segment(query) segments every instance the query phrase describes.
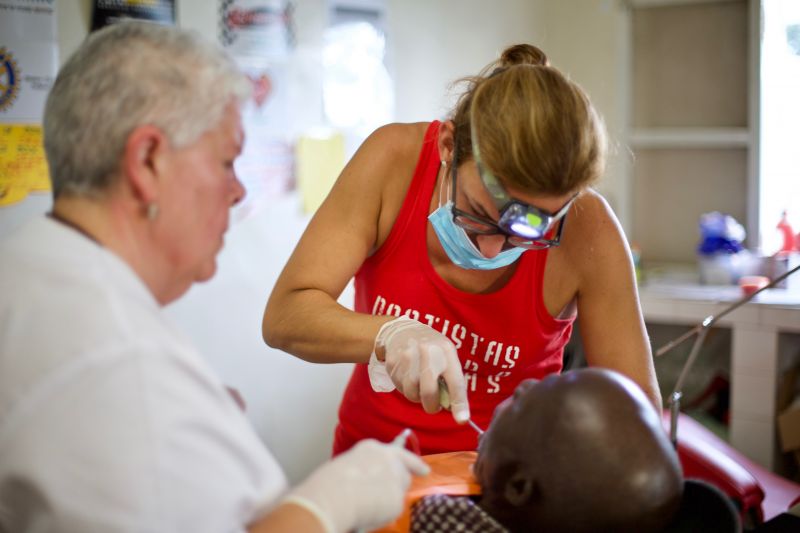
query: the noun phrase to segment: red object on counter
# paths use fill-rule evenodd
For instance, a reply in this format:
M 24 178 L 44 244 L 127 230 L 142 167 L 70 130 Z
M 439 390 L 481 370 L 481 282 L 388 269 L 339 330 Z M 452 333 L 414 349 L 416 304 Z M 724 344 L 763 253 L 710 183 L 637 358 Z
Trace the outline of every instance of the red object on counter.
M 767 285 L 770 281 L 768 277 L 764 276 L 743 276 L 739 278 L 738 283 L 742 290 L 743 295 L 750 295 Z
M 782 233 L 783 242 L 778 252 L 790 252 L 798 249 L 795 236 L 793 229 L 788 221 L 785 209 L 782 213 L 781 218 L 776 227 Z

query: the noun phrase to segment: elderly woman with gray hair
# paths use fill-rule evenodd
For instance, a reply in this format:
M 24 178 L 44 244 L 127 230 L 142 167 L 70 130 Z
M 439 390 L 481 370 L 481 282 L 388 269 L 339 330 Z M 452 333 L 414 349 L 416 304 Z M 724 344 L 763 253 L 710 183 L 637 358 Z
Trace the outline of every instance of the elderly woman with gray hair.
M 151 532 L 342 531 L 382 524 L 399 513 L 410 476 L 428 469 L 417 457 L 397 447 L 369 441 L 321 467 L 287 495 L 285 477 L 223 385 L 186 339 L 165 320 L 161 307 L 183 295 L 193 283 L 211 278 L 229 221 L 229 209 L 246 194 L 232 167 L 244 141 L 238 104 L 250 93 L 248 81 L 220 49 L 185 31 L 142 23 L 121 23 L 92 34 L 62 68 L 47 101 L 44 120 L 45 146 L 54 190 L 53 212 L 26 225 L 0 246 L 0 502 L 0 531 Z

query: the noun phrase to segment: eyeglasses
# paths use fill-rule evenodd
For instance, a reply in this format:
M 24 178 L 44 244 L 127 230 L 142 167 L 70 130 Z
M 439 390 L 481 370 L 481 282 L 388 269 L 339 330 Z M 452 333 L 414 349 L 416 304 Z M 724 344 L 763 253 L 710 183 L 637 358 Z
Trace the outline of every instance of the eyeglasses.
M 462 211 L 456 207 L 457 163 L 454 158 L 452 169 L 452 204 L 453 220 L 455 224 L 470 232 L 482 235 L 504 234 L 508 242 L 512 246 L 528 249 L 544 249 L 559 245 L 565 222 L 566 215 L 578 193 L 572 196 L 555 214 L 513 198 L 507 193 L 497 178 L 487 169 L 482 164 L 477 146 L 475 133 L 473 128 L 472 140 L 474 156 L 481 179 L 497 208 L 500 215 L 497 222 L 490 219 Z M 561 221 L 553 240 L 544 237 L 551 226 L 557 221 Z
M 497 222 L 487 218 L 465 212 L 455 206 L 457 172 L 453 171 L 452 209 L 454 223 L 460 227 L 475 234 L 486 235 L 502 234 L 506 236 L 508 243 L 513 246 L 529 249 L 544 249 L 559 245 L 564 226 L 566 214 L 575 197 L 569 200 L 565 206 L 555 213 L 550 213 L 519 201 L 512 200 L 499 209 L 500 217 Z M 544 238 L 545 234 L 552 224 L 560 220 L 560 224 L 553 239 Z

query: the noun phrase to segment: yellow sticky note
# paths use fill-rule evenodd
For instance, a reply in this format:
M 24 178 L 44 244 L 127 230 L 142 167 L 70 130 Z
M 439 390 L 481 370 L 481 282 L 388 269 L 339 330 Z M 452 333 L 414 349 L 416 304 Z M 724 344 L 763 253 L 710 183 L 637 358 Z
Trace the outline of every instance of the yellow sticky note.
M 42 130 L 40 126 L 30 125 L 4 124 L 0 126 L 0 206 L 10 205 L 22 200 L 31 192 L 40 192 L 49 191 L 51 187 L 42 139 Z
M 328 194 L 345 164 L 345 143 L 344 136 L 340 133 L 329 133 L 331 134 L 308 135 L 299 137 L 296 147 L 296 172 L 298 188 L 302 198 L 303 210 L 307 213 L 313 213 L 321 204 Z

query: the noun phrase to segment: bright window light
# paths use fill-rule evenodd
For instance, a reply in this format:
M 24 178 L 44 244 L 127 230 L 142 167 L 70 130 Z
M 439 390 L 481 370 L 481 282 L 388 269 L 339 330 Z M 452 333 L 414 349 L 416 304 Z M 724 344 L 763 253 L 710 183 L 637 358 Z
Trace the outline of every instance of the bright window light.
M 393 116 L 394 94 L 392 81 L 384 64 L 385 42 L 383 33 L 369 22 L 358 21 L 338 24 L 326 30 L 323 54 L 324 77 L 323 86 L 323 102 L 326 119 L 331 126 L 342 131 L 359 142 L 380 125 L 391 122 Z
M 776 226 L 784 209 L 795 232 L 800 231 L 800 0 L 763 0 L 763 30 L 761 48 L 761 72 L 760 193 L 760 221 L 762 249 L 766 253 L 775 252 L 781 245 Z

